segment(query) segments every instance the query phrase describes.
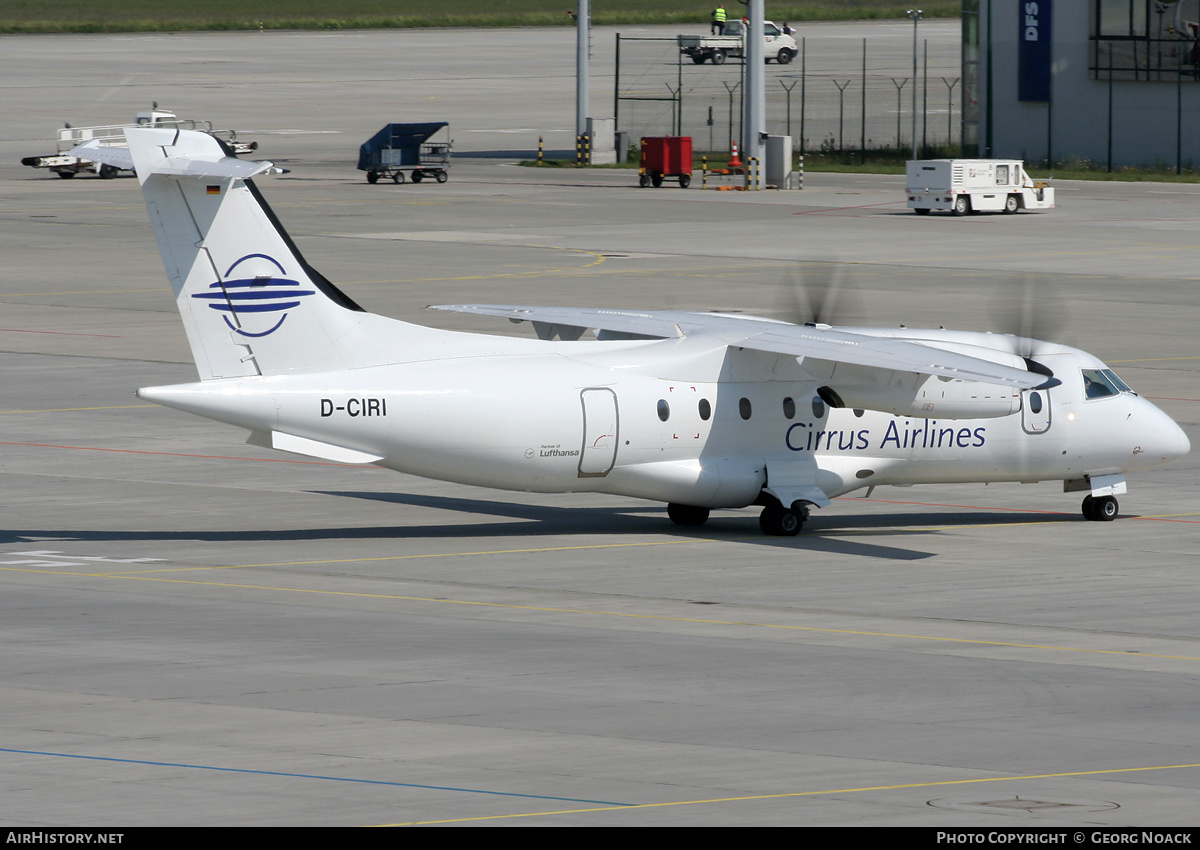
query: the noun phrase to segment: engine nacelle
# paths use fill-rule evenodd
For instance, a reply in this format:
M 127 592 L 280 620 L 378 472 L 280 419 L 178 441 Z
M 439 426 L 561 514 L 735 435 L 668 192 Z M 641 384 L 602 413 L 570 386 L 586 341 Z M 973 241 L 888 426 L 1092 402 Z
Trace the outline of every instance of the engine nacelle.
M 828 376 L 819 376 L 825 382 L 818 390 L 818 394 L 830 407 L 870 409 L 907 417 L 950 419 L 998 418 L 1020 411 L 1021 401 L 1019 389 L 980 382 L 906 372 L 884 372 L 840 363 L 835 365 Z

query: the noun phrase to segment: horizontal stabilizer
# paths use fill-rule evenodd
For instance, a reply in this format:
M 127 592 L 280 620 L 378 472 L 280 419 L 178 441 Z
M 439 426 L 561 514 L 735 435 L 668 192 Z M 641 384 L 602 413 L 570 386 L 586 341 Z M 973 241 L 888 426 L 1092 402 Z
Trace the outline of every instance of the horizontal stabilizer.
M 81 159 L 106 164 L 119 169 L 128 170 L 134 170 L 134 165 L 132 156 L 128 148 L 120 147 L 104 146 L 96 139 L 80 145 L 72 149 L 68 155 Z
M 286 169 L 279 168 L 269 161 L 246 161 L 227 155 L 221 145 L 188 146 L 188 136 L 180 136 L 179 131 L 168 129 L 156 129 L 151 131 L 162 135 L 156 141 L 160 145 L 173 147 L 173 154 L 159 159 L 149 170 L 148 174 L 139 173 L 142 183 L 149 174 L 159 174 L 175 177 L 234 179 L 247 179 L 262 174 L 286 173 Z M 96 139 L 72 148 L 71 155 L 128 170 L 135 169 L 133 156 L 128 148 L 104 146 Z

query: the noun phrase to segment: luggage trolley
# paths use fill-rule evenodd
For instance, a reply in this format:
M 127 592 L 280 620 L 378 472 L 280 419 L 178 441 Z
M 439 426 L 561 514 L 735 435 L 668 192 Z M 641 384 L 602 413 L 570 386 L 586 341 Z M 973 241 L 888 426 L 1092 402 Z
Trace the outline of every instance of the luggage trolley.
M 395 123 L 387 125 L 361 146 L 357 169 L 365 171 L 368 183 L 375 184 L 382 177 L 390 177 L 396 184 L 405 182 L 405 171 L 409 172 L 412 182 L 417 183 L 428 177 L 442 183 L 447 182 L 452 142 L 449 137 L 448 122 L 428 122 L 424 123 Z M 444 129 L 445 138 L 429 141 Z
M 692 138 L 685 136 L 674 136 L 670 137 L 644 137 L 641 142 L 641 152 L 639 174 L 639 184 L 642 189 L 652 184 L 656 189 L 662 185 L 664 178 L 678 180 L 680 188 L 688 188 L 691 182 L 692 162 Z

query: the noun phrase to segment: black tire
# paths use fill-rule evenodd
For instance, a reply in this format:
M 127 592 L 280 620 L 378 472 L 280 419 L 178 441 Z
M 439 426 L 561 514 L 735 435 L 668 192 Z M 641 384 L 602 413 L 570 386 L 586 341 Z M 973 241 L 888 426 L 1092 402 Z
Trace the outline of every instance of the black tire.
M 932 209 L 929 208 L 915 208 L 914 210 L 915 214 L 920 215 L 929 215 Z
M 691 176 L 687 174 L 679 176 L 679 183 L 680 187 L 685 189 L 689 187 L 691 182 Z
M 794 55 L 792 51 L 786 48 L 780 50 L 777 55 L 776 60 L 779 65 L 788 65 L 792 60 Z
M 760 529 L 764 534 L 775 536 L 795 536 L 799 534 L 804 522 L 803 516 L 797 511 L 777 505 L 769 505 L 763 509 L 759 519 Z
M 368 171 L 366 175 L 366 179 L 369 184 L 376 184 L 379 178 L 379 174 L 374 171 Z
M 1082 505 L 1082 512 L 1086 520 L 1107 522 L 1115 520 L 1119 514 L 1119 504 L 1116 498 L 1112 496 L 1094 497 L 1090 495 L 1084 498 Z
M 639 177 L 639 187 L 644 188 L 648 187 L 650 184 L 650 179 L 649 175 L 645 174 L 641 174 Z
M 704 63 L 706 57 L 702 54 L 692 54 L 691 58 L 694 64 L 700 65 Z
M 662 186 L 663 180 L 663 175 L 659 173 L 655 173 L 650 176 L 651 183 L 654 188 L 658 188 Z
M 1017 195 L 1010 195 L 1006 197 L 1004 212 L 1007 214 L 1014 214 L 1018 212 L 1020 208 L 1020 202 Z
M 668 516 L 674 524 L 686 527 L 696 527 L 703 526 L 709 517 L 710 508 L 670 503 L 667 507 Z
M 448 178 L 448 173 L 443 170 L 438 170 L 435 174 L 435 178 L 438 183 L 443 183 L 447 182 Z
M 113 179 L 119 174 L 119 168 L 103 163 L 99 167 L 98 174 L 101 179 Z
M 392 178 L 393 182 L 397 184 L 403 184 L 406 179 L 404 173 L 400 171 L 393 172 Z
M 412 183 L 421 183 L 425 176 L 423 172 L 419 171 L 413 171 L 411 177 Z
M 960 216 L 965 215 L 971 212 L 971 207 L 969 197 L 965 195 L 958 195 L 955 199 L 953 211 L 955 215 Z
M 76 175 L 76 171 L 57 171 L 57 176 L 63 179 L 68 179 L 72 178 Z
M 726 61 L 727 57 L 725 51 L 721 49 L 716 49 L 711 55 L 711 60 L 714 65 L 723 65 Z

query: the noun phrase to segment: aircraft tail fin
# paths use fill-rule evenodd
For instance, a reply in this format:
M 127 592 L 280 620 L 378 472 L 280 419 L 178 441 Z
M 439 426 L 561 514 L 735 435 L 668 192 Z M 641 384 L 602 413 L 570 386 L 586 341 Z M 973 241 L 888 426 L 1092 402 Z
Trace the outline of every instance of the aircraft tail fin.
M 131 128 L 126 131 L 130 153 L 143 190 L 149 215 L 201 379 L 335 370 L 363 364 L 362 335 L 353 333 L 369 314 L 307 264 L 255 186 L 253 176 L 279 171 L 271 163 L 238 160 L 219 139 L 202 132 L 155 128 Z

